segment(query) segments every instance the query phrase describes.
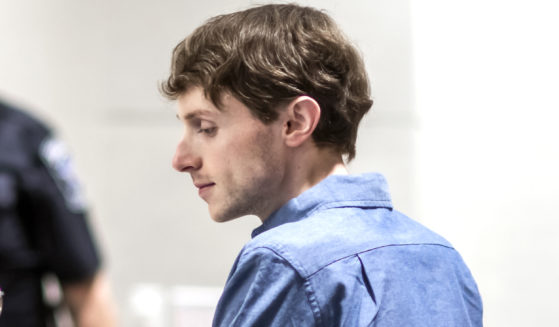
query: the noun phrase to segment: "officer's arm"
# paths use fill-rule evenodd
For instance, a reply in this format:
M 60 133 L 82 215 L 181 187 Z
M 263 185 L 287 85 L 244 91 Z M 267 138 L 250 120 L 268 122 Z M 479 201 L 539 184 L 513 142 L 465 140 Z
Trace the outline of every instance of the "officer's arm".
M 29 177 L 29 187 L 41 210 L 36 215 L 44 225 L 38 228 L 41 241 L 38 247 L 46 263 L 48 270 L 56 274 L 62 284 L 65 300 L 69 306 L 78 327 L 91 326 L 115 326 L 115 308 L 110 292 L 108 280 L 100 268 L 100 259 L 87 223 L 85 201 L 73 167 L 71 158 L 64 144 L 58 140 L 48 137 L 41 142 L 38 152 L 40 160 L 36 161 L 35 169 L 29 170 L 34 174 L 33 178 Z
M 115 306 L 112 300 L 109 284 L 107 278 L 104 273 L 98 272 L 93 278 L 78 282 L 63 285 L 64 295 L 76 322 L 78 327 L 95 327 L 99 326 L 108 327 L 116 326 L 116 313 Z

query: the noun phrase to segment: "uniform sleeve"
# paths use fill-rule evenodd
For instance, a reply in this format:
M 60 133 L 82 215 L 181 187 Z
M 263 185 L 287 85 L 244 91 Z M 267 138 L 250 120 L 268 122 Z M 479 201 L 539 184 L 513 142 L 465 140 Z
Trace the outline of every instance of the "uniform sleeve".
M 215 313 L 213 326 L 315 326 L 316 324 L 309 298 L 309 286 L 305 281 L 291 266 L 286 260 L 270 249 L 264 248 L 259 248 L 247 253 L 242 253 L 235 264 Z
M 91 277 L 99 269 L 100 261 L 91 233 L 88 226 L 85 207 L 79 183 L 74 172 L 72 160 L 62 143 L 52 138 L 46 137 L 30 159 L 31 163 L 23 174 L 24 184 L 24 193 L 27 198 L 25 210 L 34 245 L 39 253 L 45 267 L 57 275 L 62 282 L 75 282 Z

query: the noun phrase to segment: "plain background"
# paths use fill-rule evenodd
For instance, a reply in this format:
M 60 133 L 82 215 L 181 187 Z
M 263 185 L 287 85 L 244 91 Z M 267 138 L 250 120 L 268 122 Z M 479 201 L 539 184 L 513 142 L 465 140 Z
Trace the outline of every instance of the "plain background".
M 350 165 L 351 172 L 380 171 L 388 177 L 396 208 L 447 238 L 459 250 L 475 276 L 483 298 L 486 326 L 549 326 L 555 323 L 556 295 L 559 291 L 558 201 L 559 159 L 557 120 L 559 82 L 557 5 L 550 1 L 513 1 L 373 0 L 297 1 L 322 8 L 332 15 L 363 53 L 371 81 L 375 104 L 361 125 L 356 159 Z M 254 1 L 207 0 L 202 2 L 182 0 L 139 1 L 79 0 L 0 0 L 0 96 L 45 118 L 71 148 L 91 206 L 91 224 L 103 251 L 124 326 L 134 325 L 131 297 L 139 285 L 153 285 L 157 291 L 184 286 L 222 287 L 236 255 L 259 222 L 255 217 L 246 217 L 227 224 L 212 223 L 204 203 L 197 196 L 189 177 L 172 171 L 170 161 L 182 130 L 174 115 L 174 105 L 158 95 L 157 86 L 167 76 L 172 48 L 194 28 L 213 15 L 248 8 Z

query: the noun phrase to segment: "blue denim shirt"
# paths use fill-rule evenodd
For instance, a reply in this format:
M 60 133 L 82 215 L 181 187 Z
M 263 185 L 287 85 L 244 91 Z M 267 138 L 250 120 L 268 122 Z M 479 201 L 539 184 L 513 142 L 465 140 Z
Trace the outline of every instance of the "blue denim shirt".
M 359 175 L 333 175 L 291 200 L 273 214 L 253 232 L 253 238 L 242 250 L 233 267 L 218 305 L 214 319 L 214 326 L 437 326 L 482 326 L 482 303 L 475 281 L 457 251 L 443 238 L 393 209 L 385 180 L 380 174 Z

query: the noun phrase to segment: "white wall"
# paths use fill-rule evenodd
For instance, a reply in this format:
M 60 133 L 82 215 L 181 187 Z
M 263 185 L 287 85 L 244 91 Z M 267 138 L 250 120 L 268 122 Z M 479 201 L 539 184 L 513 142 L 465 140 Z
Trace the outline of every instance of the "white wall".
M 557 122 L 559 106 L 557 95 L 559 88 L 559 45 L 557 41 L 558 22 L 556 18 L 559 7 L 551 1 L 533 1 L 529 2 L 488 0 L 467 2 L 430 0 L 412 3 L 413 56 L 416 112 L 420 119 L 420 132 L 416 141 L 418 188 L 414 195 L 419 201 L 418 213 L 421 219 L 451 240 L 469 264 L 481 290 L 485 307 L 485 321 L 487 326 L 549 326 L 557 324 L 554 309 L 559 286 L 558 202 L 554 199 L 559 193 L 559 155 Z

